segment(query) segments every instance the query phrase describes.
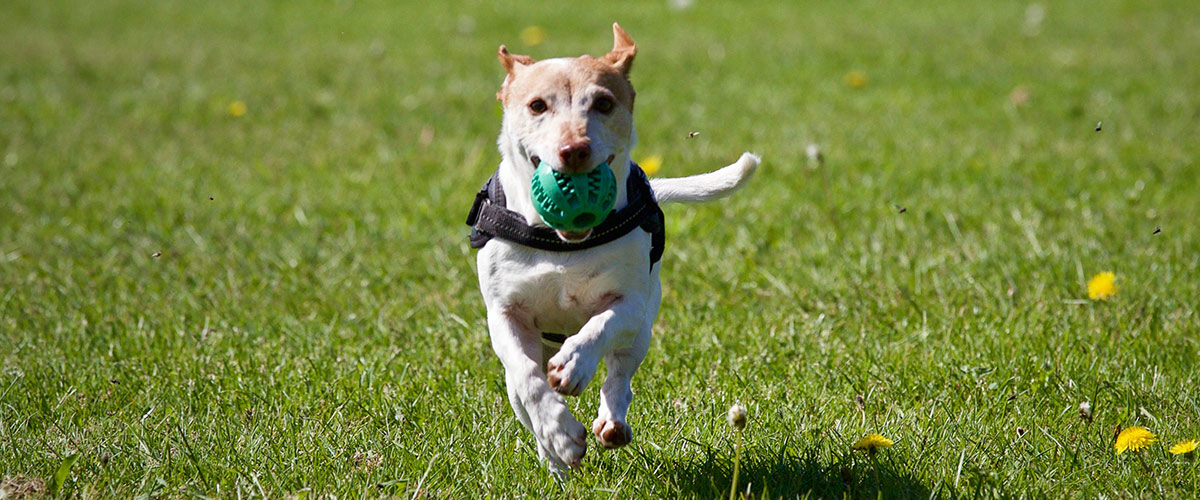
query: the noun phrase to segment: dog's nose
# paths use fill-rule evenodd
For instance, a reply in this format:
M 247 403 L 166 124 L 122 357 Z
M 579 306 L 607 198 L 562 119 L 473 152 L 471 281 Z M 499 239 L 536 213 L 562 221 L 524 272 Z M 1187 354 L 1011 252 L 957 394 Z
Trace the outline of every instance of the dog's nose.
M 590 142 L 585 140 L 569 143 L 564 145 L 559 149 L 559 154 L 564 170 L 580 172 L 585 170 L 589 167 L 590 151 Z

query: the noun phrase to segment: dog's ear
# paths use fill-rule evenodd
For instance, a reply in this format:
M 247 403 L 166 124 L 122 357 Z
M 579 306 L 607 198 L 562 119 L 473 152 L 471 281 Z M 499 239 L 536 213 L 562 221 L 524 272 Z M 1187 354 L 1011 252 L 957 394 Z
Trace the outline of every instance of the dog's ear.
M 498 52 L 498 59 L 506 71 L 506 76 L 501 88 L 497 95 L 499 101 L 504 102 L 506 90 L 513 79 L 515 72 L 524 67 L 536 63 L 530 56 L 524 55 L 516 55 L 509 53 L 505 45 L 500 45 Z
M 516 55 L 509 53 L 505 45 L 500 45 L 498 52 L 498 59 L 510 76 L 520 66 L 527 66 L 536 63 L 530 56 L 524 55 Z
M 613 23 L 613 28 L 614 42 L 613 49 L 607 54 L 600 59 L 613 66 L 624 75 L 628 76 L 637 51 L 636 45 L 627 33 L 617 23 Z

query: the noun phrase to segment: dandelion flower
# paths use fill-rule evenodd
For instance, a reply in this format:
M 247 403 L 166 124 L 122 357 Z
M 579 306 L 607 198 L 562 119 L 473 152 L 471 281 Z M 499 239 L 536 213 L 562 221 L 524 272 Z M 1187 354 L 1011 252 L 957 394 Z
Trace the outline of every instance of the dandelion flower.
M 651 155 L 641 159 L 638 164 L 647 175 L 655 175 L 661 168 L 663 161 L 662 157 L 659 155 Z
M 1157 441 L 1156 436 L 1145 427 L 1135 426 L 1121 431 L 1117 437 L 1115 445 L 1118 456 L 1128 450 L 1133 451 L 1137 451 L 1150 445 Z
M 732 484 L 731 482 L 730 499 L 732 500 L 735 496 L 737 487 L 742 445 L 742 430 L 745 426 L 747 421 L 747 413 L 745 407 L 739 404 L 735 404 L 730 407 L 727 416 L 727 420 L 729 424 L 737 430 L 737 441 L 735 445 L 735 457 Z
M 747 411 L 741 404 L 735 404 L 728 409 L 727 420 L 729 424 L 739 430 L 743 429 L 745 427 L 747 420 Z
M 233 117 L 240 117 L 246 114 L 247 110 L 247 106 L 244 102 L 239 100 L 234 100 L 236 101 L 231 102 L 228 108 L 228 113 Z
M 1112 272 L 1101 272 L 1092 277 L 1087 284 L 1087 290 L 1089 298 L 1093 300 L 1106 300 L 1117 293 L 1117 288 L 1115 284 L 1115 274 Z
M 1184 440 L 1186 441 L 1181 441 L 1175 444 L 1169 449 L 1170 453 L 1177 455 L 1184 455 L 1194 453 L 1199 443 L 1195 440 Z
M 521 30 L 520 37 L 523 43 L 528 46 L 535 46 L 544 42 L 547 38 L 547 34 L 544 28 L 536 25 L 533 25 Z
M 823 156 L 819 145 L 814 143 L 809 143 L 806 148 L 806 155 L 810 162 L 819 164 L 823 162 Z
M 851 71 L 846 74 L 844 78 L 846 85 L 852 88 L 862 88 L 866 86 L 868 82 L 868 79 L 866 73 L 859 71 Z
M 866 435 L 852 445 L 852 450 L 865 450 L 873 454 L 878 449 L 886 448 L 891 446 L 895 443 L 893 441 L 879 434 L 872 433 Z

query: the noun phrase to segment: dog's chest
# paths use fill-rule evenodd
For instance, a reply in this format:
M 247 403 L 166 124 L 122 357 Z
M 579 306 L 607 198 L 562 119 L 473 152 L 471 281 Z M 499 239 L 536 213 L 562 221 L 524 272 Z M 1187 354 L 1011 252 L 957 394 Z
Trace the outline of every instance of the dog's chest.
M 501 242 L 490 243 L 480 254 L 482 288 L 489 297 L 489 305 L 519 310 L 528 315 L 540 331 L 573 334 L 590 318 L 605 309 L 618 297 L 645 296 L 649 287 L 651 276 L 648 270 L 648 259 L 629 258 L 647 253 L 623 247 L 621 239 L 608 248 L 601 247 L 587 251 L 564 253 L 539 252 Z
M 614 298 L 621 295 L 620 269 L 593 265 L 567 266 L 546 262 L 529 266 L 516 266 L 502 273 L 504 285 L 499 291 L 505 302 L 516 305 L 529 314 L 538 330 L 567 334 L 574 333 L 591 317 L 609 305 Z

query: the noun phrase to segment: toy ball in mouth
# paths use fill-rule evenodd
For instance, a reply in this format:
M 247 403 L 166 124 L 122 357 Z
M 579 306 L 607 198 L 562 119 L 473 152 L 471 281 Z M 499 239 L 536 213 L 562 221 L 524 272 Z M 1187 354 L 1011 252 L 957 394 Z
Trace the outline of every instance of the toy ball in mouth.
M 531 186 L 532 201 L 541 219 L 551 228 L 568 233 L 581 233 L 599 225 L 607 216 L 614 206 L 617 191 L 615 177 L 608 163 L 602 163 L 588 172 L 572 174 L 559 172 L 553 169 L 545 162 L 540 162 L 533 175 Z

